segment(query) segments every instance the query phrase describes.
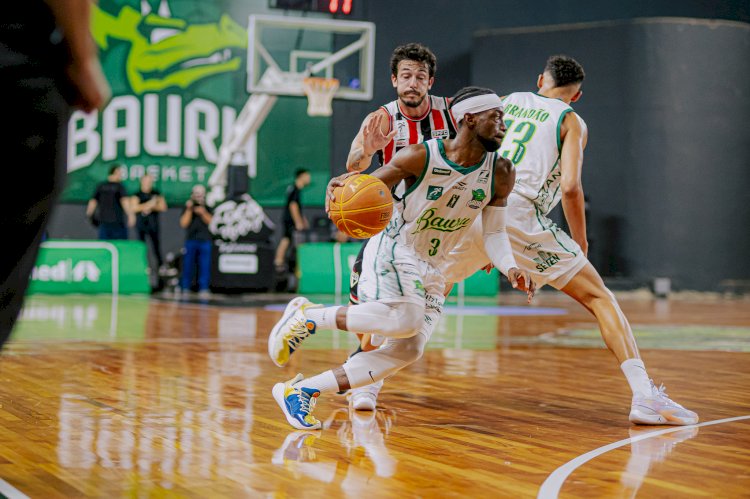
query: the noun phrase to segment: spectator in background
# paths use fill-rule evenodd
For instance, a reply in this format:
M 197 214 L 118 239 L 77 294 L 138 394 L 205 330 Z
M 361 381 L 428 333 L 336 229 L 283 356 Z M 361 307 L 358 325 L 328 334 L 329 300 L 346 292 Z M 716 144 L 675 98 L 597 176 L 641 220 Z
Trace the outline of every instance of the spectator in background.
M 296 170 L 294 183 L 287 188 L 287 198 L 284 212 L 282 217 L 283 233 L 275 254 L 274 264 L 277 272 L 282 273 L 287 270 L 286 262 L 287 258 L 287 253 L 291 246 L 296 242 L 295 237 L 296 233 L 308 229 L 308 222 L 302 213 L 302 207 L 300 197 L 300 192 L 311 183 L 311 176 L 308 169 L 301 168 Z
M 153 189 L 154 178 L 151 174 L 146 174 L 141 178 L 139 191 L 131 197 L 131 201 L 132 210 L 136 216 L 136 229 L 139 239 L 145 243 L 148 238 L 157 262 L 157 269 L 161 268 L 163 264 L 160 241 L 159 213 L 167 210 L 167 204 L 164 198 L 158 190 Z
M 213 241 L 213 237 L 208 227 L 213 217 L 211 210 L 206 204 L 206 188 L 199 184 L 193 186 L 190 199 L 186 201 L 185 207 L 180 219 L 180 226 L 186 230 L 185 242 L 181 277 L 180 282 L 179 294 L 187 293 L 191 289 L 196 267 L 198 271 L 198 285 L 199 297 L 205 298 L 210 296 L 209 286 L 211 261 L 211 249 Z
M 110 96 L 110 89 L 102 71 L 95 45 L 90 34 L 90 11 L 92 2 L 67 2 L 59 0 L 27 0 L 4 4 L 0 27 L 0 93 L 3 97 L 3 114 L 7 125 L 0 137 L 1 162 L 6 172 L 12 171 L 15 178 L 13 186 L 7 188 L 0 211 L 0 225 L 5 235 L 0 271 L 0 347 L 4 345 L 12 332 L 22 307 L 29 280 L 47 224 L 65 183 L 67 151 L 67 126 L 72 108 L 76 107 L 86 112 L 93 112 L 104 107 Z
M 122 182 L 122 174 L 121 165 L 115 164 L 110 167 L 107 181 L 98 185 L 93 196 L 88 202 L 86 214 L 98 228 L 98 236 L 100 240 L 128 240 L 128 226 L 132 227 L 135 223 L 135 216 L 130 208 L 130 202 Z

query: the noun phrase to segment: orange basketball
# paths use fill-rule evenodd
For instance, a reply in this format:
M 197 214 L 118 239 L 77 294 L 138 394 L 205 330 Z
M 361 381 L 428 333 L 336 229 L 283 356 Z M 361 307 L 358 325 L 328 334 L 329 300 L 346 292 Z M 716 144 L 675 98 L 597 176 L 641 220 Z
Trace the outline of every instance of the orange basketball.
M 386 185 L 378 178 L 365 174 L 348 177 L 343 186 L 335 188 L 333 192 L 335 199 L 330 201 L 329 214 L 331 219 L 339 230 L 354 238 L 363 239 L 372 237 L 383 230 L 390 221 L 393 208 L 393 202 L 391 194 Z

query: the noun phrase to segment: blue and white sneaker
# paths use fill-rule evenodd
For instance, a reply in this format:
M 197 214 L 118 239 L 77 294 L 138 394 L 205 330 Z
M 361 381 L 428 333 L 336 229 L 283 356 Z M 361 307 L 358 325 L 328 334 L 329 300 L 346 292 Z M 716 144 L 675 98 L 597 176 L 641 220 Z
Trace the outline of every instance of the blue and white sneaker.
M 296 297 L 288 304 L 281 319 L 273 328 L 268 339 L 268 353 L 273 362 L 280 367 L 284 366 L 289 360 L 291 356 L 303 341 L 316 332 L 316 326 L 315 322 L 307 319 L 304 314 L 305 310 L 309 308 L 321 308 L 322 305 L 314 304 L 303 297 Z
M 295 378 L 286 382 L 278 383 L 273 387 L 272 392 L 274 398 L 284 413 L 288 422 L 297 429 L 306 430 L 321 429 L 321 423 L 312 414 L 317 398 L 320 394 L 320 391 L 310 388 L 297 388 L 292 385 L 303 379 L 302 374 L 298 374 Z

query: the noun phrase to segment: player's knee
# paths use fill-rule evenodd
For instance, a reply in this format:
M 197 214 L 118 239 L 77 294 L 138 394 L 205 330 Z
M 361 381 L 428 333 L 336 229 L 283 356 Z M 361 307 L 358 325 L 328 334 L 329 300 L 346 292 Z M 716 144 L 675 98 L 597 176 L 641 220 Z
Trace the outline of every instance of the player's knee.
M 413 341 L 410 341 L 404 345 L 403 355 L 404 360 L 409 364 L 413 363 L 420 359 L 423 355 L 426 342 L 424 336 L 419 334 L 409 339 Z
M 584 304 L 597 315 L 600 313 L 607 313 L 614 312 L 619 313 L 621 310 L 614 294 L 607 288 L 603 287 L 588 295 Z
M 392 358 L 398 359 L 400 365 L 399 369 L 404 367 L 419 360 L 423 354 L 426 343 L 425 335 L 418 334 L 408 338 L 403 338 L 392 340 L 384 347 L 384 353 L 386 353 Z
M 617 301 L 615 296 L 613 292 L 609 290 L 610 289 L 603 285 L 597 287 L 591 291 L 590 296 L 590 300 L 595 300 L 601 302 L 605 302 L 617 306 Z
M 383 321 L 382 330 L 382 335 L 395 338 L 408 338 L 417 334 L 421 326 L 424 319 L 424 314 L 423 307 L 410 303 L 401 303 L 391 308 L 389 315 L 389 320 Z

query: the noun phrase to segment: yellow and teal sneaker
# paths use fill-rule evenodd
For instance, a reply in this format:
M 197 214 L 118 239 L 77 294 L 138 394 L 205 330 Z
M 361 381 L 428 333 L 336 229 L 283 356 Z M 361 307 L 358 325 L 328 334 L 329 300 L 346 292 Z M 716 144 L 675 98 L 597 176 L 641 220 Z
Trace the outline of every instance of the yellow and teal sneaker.
M 288 362 L 290 357 L 305 339 L 316 332 L 316 322 L 306 319 L 304 312 L 307 308 L 321 308 L 322 305 L 314 304 L 303 297 L 296 297 L 288 304 L 281 319 L 273 328 L 268 339 L 268 350 L 270 358 L 277 366 L 282 367 Z
M 294 427 L 301 430 L 321 429 L 321 423 L 312 414 L 317 398 L 321 392 L 311 388 L 296 388 L 292 385 L 303 379 L 302 374 L 298 374 L 295 378 L 286 382 L 278 383 L 273 387 L 272 392 L 274 398 L 282 410 L 288 422 Z

